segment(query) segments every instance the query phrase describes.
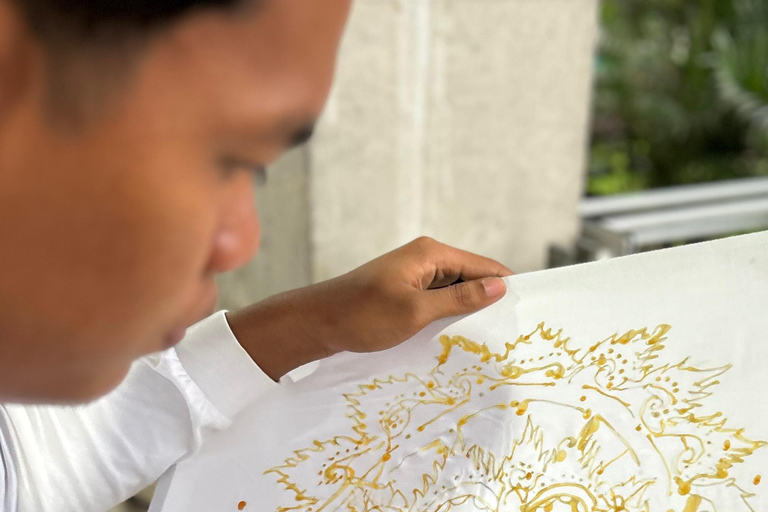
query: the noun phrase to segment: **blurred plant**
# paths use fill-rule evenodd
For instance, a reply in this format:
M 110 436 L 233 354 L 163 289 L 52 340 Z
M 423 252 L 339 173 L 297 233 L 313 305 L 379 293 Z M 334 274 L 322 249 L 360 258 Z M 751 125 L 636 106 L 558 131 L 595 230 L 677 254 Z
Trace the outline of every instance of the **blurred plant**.
M 753 129 L 753 142 L 765 146 L 765 140 L 768 133 L 768 4 L 763 0 L 741 0 L 735 4 L 738 23 L 736 30 L 721 29 L 715 34 L 714 43 L 717 53 L 716 76 L 722 100 L 733 107 Z
M 604 0 L 602 9 L 603 31 L 598 62 L 589 192 L 595 194 L 617 193 L 648 188 L 764 174 L 768 171 L 768 146 L 765 142 L 768 130 L 768 7 L 764 0 Z

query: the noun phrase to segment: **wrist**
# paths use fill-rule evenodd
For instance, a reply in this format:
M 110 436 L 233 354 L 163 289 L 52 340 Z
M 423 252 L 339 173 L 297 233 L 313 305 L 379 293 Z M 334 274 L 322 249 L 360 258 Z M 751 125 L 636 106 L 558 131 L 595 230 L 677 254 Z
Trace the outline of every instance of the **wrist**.
M 227 319 L 234 335 L 256 364 L 273 380 L 278 381 L 286 374 L 303 365 L 333 355 L 333 351 L 324 341 L 318 308 L 311 300 L 311 294 L 306 293 L 307 288 L 278 295 L 242 310 L 227 314 Z

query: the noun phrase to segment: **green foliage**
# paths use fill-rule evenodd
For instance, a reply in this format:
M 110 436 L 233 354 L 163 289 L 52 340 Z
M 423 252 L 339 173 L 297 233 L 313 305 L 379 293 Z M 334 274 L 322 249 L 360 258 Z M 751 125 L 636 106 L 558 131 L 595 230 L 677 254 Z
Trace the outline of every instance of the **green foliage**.
M 768 163 L 768 1 L 759 0 L 603 0 L 603 31 L 597 67 L 597 86 L 589 190 L 593 194 L 618 193 L 648 188 L 765 174 Z
M 722 29 L 715 34 L 714 42 L 718 57 L 716 68 L 716 74 L 722 100 L 738 111 L 742 118 L 751 123 L 753 143 L 764 143 L 768 127 L 768 4 L 763 0 L 743 0 L 737 3 L 739 26 L 734 30 Z

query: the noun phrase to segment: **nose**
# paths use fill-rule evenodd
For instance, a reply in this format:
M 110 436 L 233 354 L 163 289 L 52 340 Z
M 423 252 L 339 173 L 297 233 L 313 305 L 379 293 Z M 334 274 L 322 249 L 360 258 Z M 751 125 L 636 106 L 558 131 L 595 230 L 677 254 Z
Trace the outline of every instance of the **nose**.
M 260 240 L 260 229 L 256 209 L 253 178 L 244 176 L 233 187 L 233 193 L 226 198 L 226 202 L 222 207 L 223 211 L 220 224 L 214 236 L 209 265 L 209 270 L 214 273 L 220 273 L 230 271 L 242 266 L 252 259 L 257 252 Z

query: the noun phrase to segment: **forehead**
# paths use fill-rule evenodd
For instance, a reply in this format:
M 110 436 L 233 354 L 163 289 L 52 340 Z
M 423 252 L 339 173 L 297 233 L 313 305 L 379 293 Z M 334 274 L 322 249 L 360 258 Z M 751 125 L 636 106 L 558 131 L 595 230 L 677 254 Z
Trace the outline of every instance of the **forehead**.
M 169 101 L 178 103 L 177 108 L 204 112 L 223 123 L 278 123 L 285 126 L 317 117 L 326 99 L 332 80 L 337 49 L 349 8 L 349 0 L 269 0 L 255 6 L 229 11 L 208 11 L 189 16 L 154 41 L 146 66 L 143 87 L 147 95 L 163 96 Z

